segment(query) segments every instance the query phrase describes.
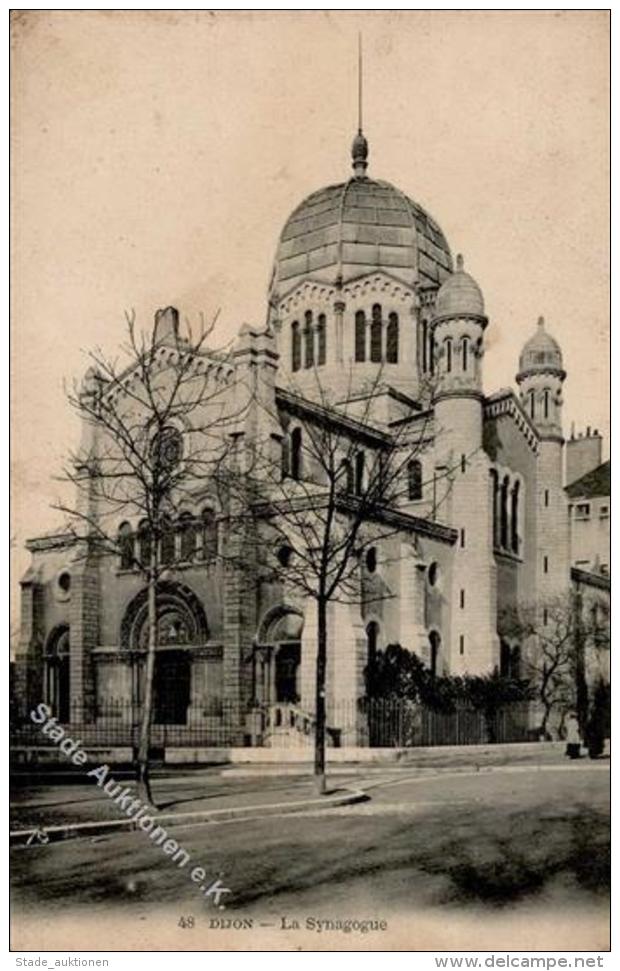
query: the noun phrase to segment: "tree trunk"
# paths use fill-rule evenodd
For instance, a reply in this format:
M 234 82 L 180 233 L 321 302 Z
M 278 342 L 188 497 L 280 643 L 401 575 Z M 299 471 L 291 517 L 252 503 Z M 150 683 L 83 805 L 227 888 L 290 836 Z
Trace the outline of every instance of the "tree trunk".
M 318 599 L 317 606 L 317 647 L 316 670 L 316 716 L 315 739 L 314 776 L 315 791 L 319 795 L 323 795 L 326 791 L 325 760 L 326 718 L 326 710 L 325 697 L 327 637 L 326 604 L 323 599 Z
M 155 661 L 157 642 L 157 576 L 156 571 L 151 569 L 148 584 L 148 644 L 144 680 L 143 706 L 137 764 L 138 795 L 143 802 L 154 805 L 151 791 L 149 773 L 149 758 L 153 705 L 153 692 Z

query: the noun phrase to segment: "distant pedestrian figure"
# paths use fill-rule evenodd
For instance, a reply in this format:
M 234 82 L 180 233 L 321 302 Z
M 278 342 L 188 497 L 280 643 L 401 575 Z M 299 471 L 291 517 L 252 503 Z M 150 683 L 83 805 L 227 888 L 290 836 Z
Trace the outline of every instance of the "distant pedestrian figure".
M 568 717 L 566 723 L 566 755 L 572 759 L 577 759 L 580 757 L 581 743 L 581 738 L 578 720 L 575 714 L 571 713 Z

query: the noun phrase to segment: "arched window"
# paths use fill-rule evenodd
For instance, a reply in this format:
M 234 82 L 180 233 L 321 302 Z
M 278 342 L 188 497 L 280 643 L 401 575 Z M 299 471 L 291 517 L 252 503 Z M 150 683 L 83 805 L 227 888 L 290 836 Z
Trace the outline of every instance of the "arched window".
M 376 661 L 376 653 L 378 648 L 379 636 L 379 626 L 377 622 L 372 621 L 366 626 L 367 648 L 367 652 L 368 666 L 372 669 Z
M 169 517 L 162 517 L 161 526 L 160 555 L 161 563 L 165 565 L 173 564 L 175 558 L 175 532 Z
M 300 427 L 296 427 L 291 434 L 291 448 L 290 471 L 291 478 L 298 481 L 302 478 L 302 431 Z
M 490 472 L 492 484 L 492 525 L 493 543 L 494 547 L 497 547 L 499 542 L 499 533 L 498 529 L 499 521 L 498 510 L 499 488 L 499 483 L 497 470 L 491 468 Z
M 180 552 L 181 560 L 184 561 L 192 560 L 196 554 L 197 536 L 196 524 L 193 515 L 189 512 L 184 512 L 179 516 Z
M 509 644 L 503 640 L 500 643 L 500 675 L 503 677 L 510 677 L 511 661 L 511 650 Z
M 325 314 L 320 314 L 318 318 L 317 327 L 318 359 L 317 361 L 318 365 L 324 365 L 326 361 L 326 319 Z
M 217 556 L 218 544 L 218 536 L 216 516 L 214 510 L 210 508 L 204 508 L 201 514 L 201 523 L 202 543 L 201 558 L 205 561 L 211 561 Z
M 305 316 L 304 332 L 305 354 L 305 367 L 309 368 L 314 366 L 314 335 L 312 323 L 312 311 L 306 311 Z
M 546 420 L 549 416 L 550 393 L 548 389 L 545 389 L 543 395 L 543 411 L 544 417 Z
M 511 655 L 511 678 L 518 680 L 521 678 L 521 649 L 519 645 L 513 647 Z
M 363 493 L 365 484 L 365 455 L 363 451 L 357 453 L 355 460 L 355 494 L 360 497 Z
M 462 341 L 462 370 L 467 372 L 468 366 L 469 344 L 469 337 L 464 337 Z
M 284 435 L 281 441 L 281 474 L 283 480 L 290 474 L 290 444 L 288 436 Z
M 148 567 L 150 563 L 152 550 L 151 535 L 148 520 L 143 520 L 139 523 L 137 532 L 138 546 L 138 555 L 142 568 Z
M 291 353 L 292 357 L 291 361 L 292 367 L 292 371 L 295 372 L 301 368 L 301 336 L 298 320 L 292 323 L 291 332 Z
M 70 721 L 70 638 L 69 627 L 64 625 L 53 630 L 48 640 L 45 650 L 45 675 L 44 694 L 46 702 L 59 723 L 65 724 Z
M 437 676 L 439 669 L 441 642 L 441 638 L 437 631 L 431 631 L 429 635 L 430 649 L 430 672 L 433 677 Z
M 447 338 L 445 341 L 446 367 L 446 372 L 451 374 L 452 368 L 452 361 L 453 343 L 451 338 Z
M 528 392 L 528 403 L 530 416 L 533 421 L 535 417 L 535 393 L 533 389 Z
M 517 480 L 513 487 L 511 495 L 511 549 L 516 555 L 519 551 L 519 483 Z
M 386 361 L 389 363 L 398 363 L 399 339 L 399 326 L 398 315 L 393 312 L 389 314 L 387 332 L 386 355 Z
M 341 489 L 346 492 L 352 494 L 354 490 L 354 479 L 352 465 L 349 459 L 345 457 L 340 464 L 340 479 Z
M 363 310 L 358 310 L 355 316 L 355 362 L 364 362 L 366 354 L 366 318 Z
M 380 304 L 374 304 L 372 308 L 371 336 L 370 357 L 371 362 L 382 362 L 382 312 Z
M 435 369 L 435 338 L 434 333 L 431 333 L 429 345 L 429 363 L 430 373 L 434 375 Z
M 409 462 L 407 467 L 408 481 L 408 496 L 409 500 L 418 500 L 422 499 L 422 465 L 421 461 L 416 459 Z
M 500 494 L 500 546 L 505 549 L 508 547 L 508 502 L 509 480 L 507 475 L 502 482 Z
M 120 551 L 120 569 L 125 570 L 133 569 L 134 564 L 134 538 L 132 528 L 128 522 L 125 522 L 120 525 L 118 532 L 118 544 Z
M 423 373 L 426 373 L 428 369 L 428 324 L 425 319 L 422 323 L 422 367 Z

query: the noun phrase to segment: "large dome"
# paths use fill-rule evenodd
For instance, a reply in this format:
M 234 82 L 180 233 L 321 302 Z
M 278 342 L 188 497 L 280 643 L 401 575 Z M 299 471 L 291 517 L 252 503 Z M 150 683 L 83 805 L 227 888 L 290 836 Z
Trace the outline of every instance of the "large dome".
M 343 283 L 379 269 L 386 271 L 409 286 L 414 284 L 439 286 L 452 271 L 452 259 L 446 239 L 436 222 L 417 204 L 388 182 L 369 179 L 365 177 L 355 177 L 344 183 L 324 188 L 307 197 L 294 211 L 285 224 L 277 248 L 270 289 L 272 297 L 281 298 L 304 279 L 310 278 L 333 285 L 340 278 Z

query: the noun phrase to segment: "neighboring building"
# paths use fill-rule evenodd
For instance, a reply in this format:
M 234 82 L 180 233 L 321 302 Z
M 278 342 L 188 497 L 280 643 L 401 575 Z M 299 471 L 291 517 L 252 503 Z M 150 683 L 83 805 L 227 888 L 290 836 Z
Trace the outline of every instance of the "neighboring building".
M 505 638 L 501 618 L 508 608 L 563 594 L 570 584 L 568 503 L 563 480 L 562 386 L 566 376 L 560 348 L 541 320 L 523 345 L 516 377 L 518 392 L 505 388 L 485 396 L 482 379 L 488 321 L 481 289 L 451 250 L 436 221 L 399 189 L 366 176 L 368 145 L 361 132 L 353 142 L 353 177 L 303 199 L 287 221 L 278 242 L 268 297 L 267 330 L 242 327 L 231 364 L 205 359 L 199 380 L 207 373 L 232 390 L 245 373 L 258 374 L 263 407 L 235 433 L 249 444 L 269 415 L 269 446 L 287 456 L 282 473 L 297 478 L 305 476 L 299 460 L 301 421 L 345 421 L 337 403 L 325 409 L 316 384 L 335 401 L 346 392 L 348 415 L 353 401 L 367 407 L 369 382 L 382 373 L 369 407 L 374 431 L 348 416 L 346 432 L 365 449 L 378 449 L 405 423 L 411 442 L 423 434 L 428 442 L 399 507 L 398 528 L 366 567 L 391 594 L 382 602 L 362 597 L 360 604 L 332 603 L 329 616 L 328 715 L 331 727 L 339 728 L 339 702 L 355 702 L 364 695 L 364 669 L 371 651 L 394 641 L 418 653 L 435 671 L 455 674 L 518 670 L 522 645 Z M 312 603 L 286 587 L 257 582 L 252 592 L 220 559 L 228 544 L 222 508 L 204 484 L 187 504 L 186 519 L 171 525 L 172 545 L 188 555 L 162 586 L 156 687 L 161 709 L 174 724 L 198 726 L 218 717 L 224 701 L 237 712 L 232 739 L 247 741 L 256 707 L 291 703 L 310 715 L 314 705 L 315 618 Z M 22 634 L 16 661 L 17 693 L 23 705 L 47 699 L 66 720 L 70 701 L 85 707 L 93 719 L 113 701 L 139 702 L 147 599 L 142 578 L 114 557 L 93 557 L 62 535 L 29 540 L 33 563 L 22 581 Z M 162 343 L 175 347 L 179 316 L 170 307 L 156 318 Z M 144 542 L 139 521 L 117 523 L 133 542 Z M 360 741 L 355 732 L 343 741 Z M 583 502 L 596 497 L 590 488 Z
M 610 572 L 610 523 L 611 501 L 611 461 L 600 463 L 600 450 L 597 463 L 574 480 L 570 480 L 565 490 L 569 501 L 570 531 L 570 550 L 571 564 L 582 571 L 608 576 Z M 576 444 L 588 442 L 587 438 L 574 440 Z

